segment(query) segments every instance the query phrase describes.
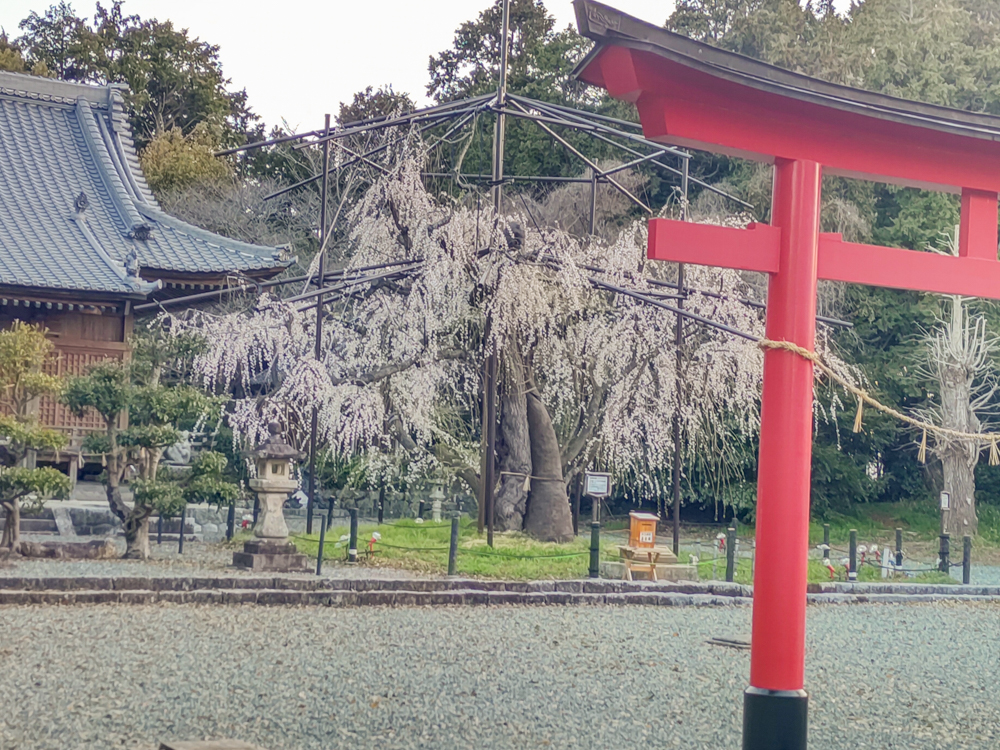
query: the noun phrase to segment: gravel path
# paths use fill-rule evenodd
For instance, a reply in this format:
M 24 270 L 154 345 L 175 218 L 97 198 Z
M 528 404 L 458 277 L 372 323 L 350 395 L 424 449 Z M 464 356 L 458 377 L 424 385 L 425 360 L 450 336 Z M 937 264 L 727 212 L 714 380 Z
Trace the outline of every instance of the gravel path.
M 271 750 L 350 748 L 598 748 L 621 747 L 738 748 L 741 696 L 748 675 L 749 653 L 706 645 L 707 636 L 746 638 L 751 608 L 550 607 L 352 609 L 101 605 L 88 607 L 0 607 L 0 694 L 17 697 L 11 711 L 0 713 L 0 747 L 45 750 L 128 748 L 154 750 L 159 739 L 239 738 Z M 811 606 L 807 684 L 813 690 L 810 746 L 827 750 L 866 748 L 991 748 L 1000 740 L 1000 699 L 993 674 L 1000 657 L 995 625 L 1000 604 Z M 267 659 L 258 650 L 265 638 L 273 648 Z
M 177 543 L 158 545 L 153 541 L 150 548 L 151 556 L 148 561 L 130 560 L 84 560 L 16 559 L 0 567 L 0 584 L 4 577 L 67 577 L 134 576 L 166 577 L 171 576 L 258 576 L 262 574 L 232 567 L 233 549 L 217 543 L 185 542 L 184 554 L 177 554 Z M 358 566 L 341 565 L 327 560 L 323 568 L 323 576 L 331 578 L 401 578 L 416 577 L 417 573 L 391 568 L 381 568 L 370 565 Z M 124 539 L 114 539 L 120 553 L 124 553 Z

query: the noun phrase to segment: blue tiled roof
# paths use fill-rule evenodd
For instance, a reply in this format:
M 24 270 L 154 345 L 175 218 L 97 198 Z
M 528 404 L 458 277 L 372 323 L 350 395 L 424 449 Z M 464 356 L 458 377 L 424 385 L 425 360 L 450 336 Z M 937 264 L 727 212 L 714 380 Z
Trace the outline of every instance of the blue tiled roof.
M 161 274 L 193 275 L 267 271 L 288 266 L 278 249 L 239 242 L 196 228 L 161 211 L 142 174 L 117 88 L 80 85 L 0 71 L 0 285 L 131 295 L 150 293 L 155 287 L 134 275 L 136 257 L 145 277 Z

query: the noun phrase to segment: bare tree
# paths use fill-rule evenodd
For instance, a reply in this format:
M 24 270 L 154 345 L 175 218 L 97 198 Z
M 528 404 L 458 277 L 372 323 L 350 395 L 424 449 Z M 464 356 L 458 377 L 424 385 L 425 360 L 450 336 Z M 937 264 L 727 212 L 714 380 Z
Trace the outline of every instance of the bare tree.
M 925 335 L 927 358 L 923 371 L 938 387 L 937 402 L 927 410 L 927 417 L 947 429 L 967 433 L 981 433 L 997 386 L 994 358 L 1000 349 L 997 338 L 988 332 L 985 316 L 970 314 L 961 297 L 951 297 L 950 315 L 941 318 L 937 326 Z M 943 514 L 942 526 L 944 533 L 956 535 L 977 534 L 978 520 L 975 508 L 975 471 L 982 445 L 939 433 L 934 440 L 933 453 L 942 463 L 944 490 L 950 494 L 950 509 Z

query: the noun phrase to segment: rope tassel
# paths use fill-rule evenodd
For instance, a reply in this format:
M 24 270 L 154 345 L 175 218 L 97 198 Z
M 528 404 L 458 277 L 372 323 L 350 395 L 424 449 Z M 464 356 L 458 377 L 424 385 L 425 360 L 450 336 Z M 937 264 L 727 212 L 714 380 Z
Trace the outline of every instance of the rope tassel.
M 853 432 L 858 433 L 862 432 L 863 406 L 863 401 L 859 396 L 858 401 L 858 407 L 853 426 Z
M 531 476 L 526 474 L 522 488 L 523 491 L 526 492 L 530 491 L 531 487 Z
M 918 453 L 918 461 L 922 464 L 926 464 L 927 440 L 927 431 L 925 428 L 922 432 L 922 437 Z
M 990 443 L 989 462 L 990 467 L 1000 465 L 1000 449 L 998 449 L 998 436 L 993 436 Z

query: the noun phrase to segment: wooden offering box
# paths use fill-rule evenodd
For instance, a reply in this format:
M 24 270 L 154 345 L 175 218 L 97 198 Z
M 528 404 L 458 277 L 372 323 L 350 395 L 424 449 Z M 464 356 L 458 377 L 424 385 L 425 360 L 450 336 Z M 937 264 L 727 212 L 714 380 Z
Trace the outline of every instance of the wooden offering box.
M 653 548 L 655 544 L 656 527 L 660 517 L 656 514 L 636 512 L 634 511 L 630 513 L 630 529 L 629 546 L 635 548 Z

